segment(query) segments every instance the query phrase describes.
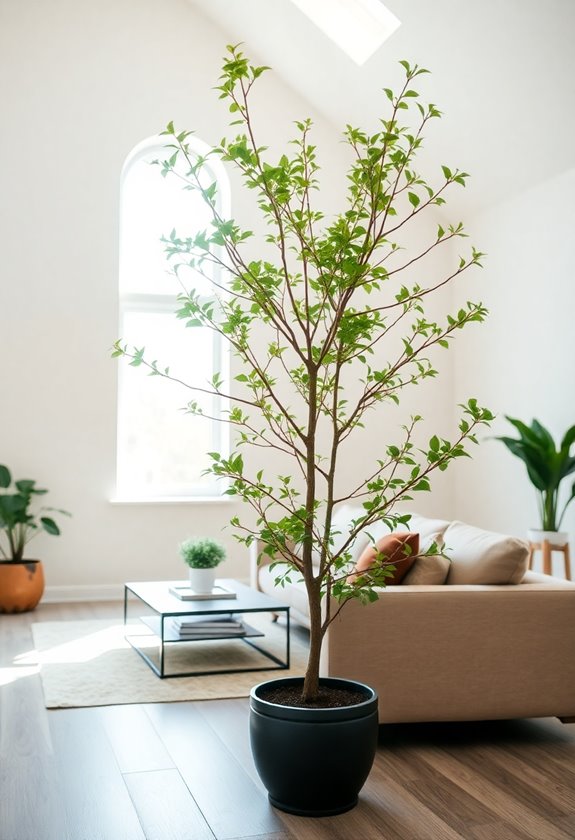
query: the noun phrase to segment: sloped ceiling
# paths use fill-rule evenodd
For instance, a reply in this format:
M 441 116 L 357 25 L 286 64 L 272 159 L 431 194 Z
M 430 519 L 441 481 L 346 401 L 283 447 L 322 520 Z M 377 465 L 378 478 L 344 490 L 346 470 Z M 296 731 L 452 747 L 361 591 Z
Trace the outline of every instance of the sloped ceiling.
M 358 67 L 288 0 L 188 0 L 218 26 L 229 43 L 244 42 L 246 52 L 257 61 L 273 66 L 274 71 L 338 129 L 349 123 L 373 129 L 386 107 L 382 87 L 397 85 L 401 78 L 400 58 L 430 69 L 431 74 L 419 84 L 421 95 L 439 106 L 445 117 L 432 127 L 420 169 L 428 176 L 428 166 L 444 164 L 466 170 L 472 177 L 467 188 L 450 206 L 467 214 L 492 205 L 575 166 L 575 0 L 428 0 L 386 0 L 387 7 L 403 22 L 400 28 L 364 66 Z

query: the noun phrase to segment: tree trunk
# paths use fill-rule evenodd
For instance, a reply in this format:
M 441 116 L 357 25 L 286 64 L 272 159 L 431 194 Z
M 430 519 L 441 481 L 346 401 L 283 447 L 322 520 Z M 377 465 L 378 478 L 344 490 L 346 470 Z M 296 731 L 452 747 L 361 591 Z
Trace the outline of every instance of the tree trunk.
M 322 638 L 321 615 L 321 578 L 315 579 L 312 559 L 315 518 L 315 479 L 316 459 L 315 440 L 317 417 L 317 372 L 312 366 L 309 370 L 308 397 L 308 413 L 306 459 L 306 494 L 305 511 L 306 518 L 302 557 L 303 563 L 303 574 L 307 592 L 310 614 L 310 650 L 302 698 L 306 703 L 316 698 L 319 690 L 319 664 Z
M 311 587 L 311 592 L 308 588 L 308 596 L 310 611 L 310 647 L 306 672 L 304 682 L 302 698 L 304 702 L 309 702 L 315 699 L 319 692 L 319 677 L 320 657 L 322 641 L 322 623 L 319 581 L 313 580 Z

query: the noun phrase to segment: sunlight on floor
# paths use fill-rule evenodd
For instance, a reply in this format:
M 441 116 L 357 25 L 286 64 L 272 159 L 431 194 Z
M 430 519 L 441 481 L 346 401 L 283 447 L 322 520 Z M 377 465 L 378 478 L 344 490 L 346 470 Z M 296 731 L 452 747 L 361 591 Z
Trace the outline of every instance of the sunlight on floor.
M 17 661 L 23 657 L 18 657 L 14 660 L 16 664 L 12 667 L 0 667 L 0 687 L 16 682 L 19 679 L 28 677 L 39 673 L 39 665 L 24 665 Z M 32 652 L 35 657 L 36 653 Z M 24 655 L 29 657 L 29 654 Z
M 38 654 L 36 650 L 32 649 L 16 656 L 14 658 L 11 666 L 0 667 L 0 687 L 16 682 L 19 679 L 28 677 L 39 673 L 39 667 Z
M 43 650 L 30 652 L 17 657 L 17 664 L 26 665 L 32 662 L 39 664 L 59 664 L 88 662 L 102 655 L 103 651 L 119 650 L 130 647 L 124 636 L 126 628 L 123 623 L 110 626 L 61 644 L 49 645 Z M 144 639 L 138 643 L 142 647 L 157 647 L 158 643 L 157 638 L 152 635 L 149 630 L 141 625 L 129 625 L 130 635 L 142 637 L 150 636 L 149 642 Z

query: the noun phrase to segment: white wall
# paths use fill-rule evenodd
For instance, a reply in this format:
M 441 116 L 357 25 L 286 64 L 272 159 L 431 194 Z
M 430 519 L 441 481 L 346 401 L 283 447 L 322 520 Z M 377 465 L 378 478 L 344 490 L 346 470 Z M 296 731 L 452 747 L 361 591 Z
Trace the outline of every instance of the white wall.
M 0 137 L 0 235 L 2 239 L 2 273 L 0 281 L 0 344 L 2 350 L 0 432 L 0 463 L 6 463 L 20 477 L 32 477 L 51 490 L 48 503 L 71 510 L 74 518 L 63 521 L 63 535 L 56 539 L 41 535 L 31 554 L 44 558 L 51 587 L 103 587 L 124 581 L 182 576 L 182 568 L 175 551 L 179 540 L 197 532 L 222 538 L 231 552 L 222 573 L 244 577 L 248 574 L 245 553 L 222 527 L 240 507 L 235 503 L 124 506 L 110 504 L 115 481 L 116 365 L 108 352 L 117 335 L 118 206 L 119 177 L 124 158 L 137 142 L 160 131 L 171 118 L 179 127 L 194 128 L 205 142 L 217 142 L 226 129 L 229 116 L 213 90 L 227 39 L 183 0 L 102 0 L 97 4 L 72 0 L 27 0 L 0 5 L 0 60 L 3 79 L 3 131 Z M 258 123 L 268 142 L 281 144 L 294 119 L 312 115 L 323 164 L 337 167 L 343 153 L 338 133 L 270 73 L 260 84 Z M 449 433 L 451 381 L 448 367 L 444 380 L 420 391 L 432 420 L 430 432 Z M 382 423 L 375 417 L 371 430 L 348 455 L 351 466 L 376 457 L 382 441 Z M 421 501 L 420 508 L 447 509 L 451 487 L 442 475 L 432 501 Z M 255 227 L 248 208 L 232 181 L 234 212 Z M 328 179 L 322 196 L 328 208 L 343 186 Z
M 477 245 L 487 253 L 481 295 L 491 314 L 484 327 L 466 334 L 455 357 L 455 384 L 457 400 L 467 393 L 477 397 L 499 415 L 491 434 L 516 434 L 502 416 L 506 414 L 530 422 L 533 417 L 539 419 L 558 439 L 575 421 L 575 331 L 572 324 L 575 306 L 575 209 L 572 198 L 575 188 L 575 168 L 501 204 L 475 218 L 472 225 Z M 521 462 L 512 456 L 500 442 L 487 440 L 478 451 L 469 469 L 456 472 L 455 512 L 458 517 L 485 527 L 524 536 L 528 527 L 539 527 L 535 495 Z M 574 504 L 565 517 L 563 529 L 575 533 L 575 508 Z M 557 555 L 554 570 L 562 574 L 563 565 Z

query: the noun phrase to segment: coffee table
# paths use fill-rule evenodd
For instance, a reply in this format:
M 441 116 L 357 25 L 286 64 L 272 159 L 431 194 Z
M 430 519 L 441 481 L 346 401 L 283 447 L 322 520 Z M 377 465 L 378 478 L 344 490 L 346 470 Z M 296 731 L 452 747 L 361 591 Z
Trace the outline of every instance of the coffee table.
M 216 599 L 192 601 L 184 601 L 169 592 L 170 587 L 184 585 L 185 581 L 128 582 L 124 586 L 124 624 L 126 628 L 126 639 L 156 674 L 161 678 L 271 670 L 290 668 L 290 611 L 287 605 L 233 579 L 217 580 L 219 585 L 236 592 L 236 599 Z M 286 620 L 285 657 L 280 658 L 260 644 L 254 643 L 253 638 L 266 638 L 263 632 L 246 624 L 246 635 L 228 637 L 204 635 L 189 639 L 182 639 L 171 626 L 170 619 L 191 616 L 210 616 L 223 613 L 229 615 L 257 613 L 283 614 Z M 213 644 L 220 642 L 227 644 L 241 642 L 250 646 L 276 665 L 238 667 L 215 670 L 184 670 L 172 671 L 167 667 L 171 645 L 189 645 L 189 659 L 193 664 L 193 645 L 199 641 L 209 641 Z M 130 634 L 128 621 L 130 609 L 136 604 L 138 608 L 137 615 L 141 622 L 152 631 L 147 635 Z M 158 640 L 157 664 L 138 642 L 149 641 L 151 637 Z M 146 605 L 149 609 L 142 614 L 142 605 Z

